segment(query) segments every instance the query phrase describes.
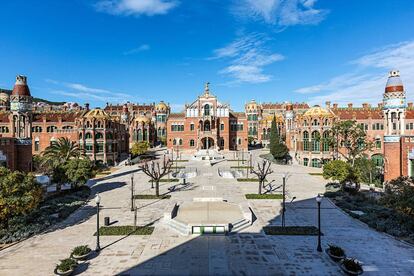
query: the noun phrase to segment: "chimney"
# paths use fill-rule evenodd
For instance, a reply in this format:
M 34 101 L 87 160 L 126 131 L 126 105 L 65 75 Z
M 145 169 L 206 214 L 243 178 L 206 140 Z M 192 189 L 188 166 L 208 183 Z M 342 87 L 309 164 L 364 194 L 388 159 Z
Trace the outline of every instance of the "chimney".
M 408 102 L 407 106 L 408 104 L 408 108 L 411 108 L 409 109 L 413 108 L 413 102 Z
M 364 103 L 362 104 L 363 108 L 364 109 L 368 109 L 369 105 L 368 107 L 368 103 Z
M 352 103 L 348 103 L 348 108 L 351 109 L 353 108 L 353 104 Z
M 326 108 L 330 109 L 331 105 L 331 102 L 329 101 L 327 101 L 325 102 Z
M 84 106 L 85 110 L 88 111 L 89 111 L 89 103 L 85 103 Z
M 338 104 L 336 103 L 333 104 L 333 109 L 337 109 L 338 108 Z

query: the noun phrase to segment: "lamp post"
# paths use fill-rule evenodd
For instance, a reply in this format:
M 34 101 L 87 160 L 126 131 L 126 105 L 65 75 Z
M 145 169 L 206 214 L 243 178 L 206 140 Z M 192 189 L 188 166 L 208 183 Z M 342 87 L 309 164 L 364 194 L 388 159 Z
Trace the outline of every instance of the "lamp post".
M 100 239 L 99 226 L 99 218 L 100 202 L 101 198 L 99 194 L 100 193 L 97 193 L 94 199 L 97 207 L 97 240 L 95 252 L 99 252 L 101 248 L 100 247 L 100 242 L 99 237 Z
M 134 178 L 132 174 L 131 179 L 131 211 L 134 211 Z
M 282 184 L 282 192 L 283 196 L 282 207 L 282 227 L 285 227 L 285 210 L 286 212 L 285 203 L 285 198 L 286 200 L 285 191 L 286 177 L 287 176 L 283 175 Z
M 321 220 L 320 209 L 322 198 L 320 194 L 317 195 L 316 199 L 318 207 L 318 241 L 317 250 L 318 252 L 322 252 L 321 241 Z

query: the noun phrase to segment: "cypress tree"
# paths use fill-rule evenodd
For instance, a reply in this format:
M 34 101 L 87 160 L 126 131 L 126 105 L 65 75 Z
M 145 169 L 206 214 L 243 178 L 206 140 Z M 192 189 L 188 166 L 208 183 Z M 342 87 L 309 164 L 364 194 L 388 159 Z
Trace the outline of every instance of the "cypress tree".
M 275 159 L 278 160 L 284 159 L 286 157 L 288 153 L 288 149 L 281 139 L 276 123 L 276 118 L 274 115 L 274 117 L 271 124 L 270 137 L 269 142 L 270 152 Z

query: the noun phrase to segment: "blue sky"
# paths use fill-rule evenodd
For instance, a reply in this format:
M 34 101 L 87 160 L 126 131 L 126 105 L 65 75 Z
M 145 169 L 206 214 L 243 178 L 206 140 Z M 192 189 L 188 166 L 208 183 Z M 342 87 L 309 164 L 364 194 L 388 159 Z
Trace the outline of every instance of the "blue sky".
M 209 80 L 211 89 L 222 102 L 229 102 L 234 110 L 242 110 L 245 102 L 253 98 L 260 102 L 305 101 L 314 104 L 322 104 L 328 100 L 342 104 L 368 102 L 374 104 L 380 102 L 388 71 L 394 68 L 399 69 L 410 100 L 414 97 L 414 26 L 412 17 L 414 13 L 414 0 L 228 0 L 96 0 L 46 1 L 14 0 L 1 2 L 2 26 L 0 30 L 0 88 L 11 88 L 16 74 L 27 74 L 33 96 L 59 101 L 89 102 L 93 106 L 104 106 L 106 102 L 119 103 L 127 101 L 148 103 L 163 100 L 170 103 L 175 111 L 179 111 L 184 103 L 193 101 L 203 90 L 204 83 Z

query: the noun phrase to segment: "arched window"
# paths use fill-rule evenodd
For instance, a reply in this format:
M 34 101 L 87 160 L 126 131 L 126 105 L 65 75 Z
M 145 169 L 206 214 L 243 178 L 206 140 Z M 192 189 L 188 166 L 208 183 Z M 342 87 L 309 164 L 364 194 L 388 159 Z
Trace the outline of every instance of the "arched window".
M 204 114 L 205 116 L 209 116 L 210 114 L 210 105 L 208 104 L 207 103 L 204 107 Z
M 98 131 L 95 135 L 95 139 L 103 139 L 103 134 L 99 132 Z
M 304 131 L 303 134 L 303 150 L 305 151 L 309 151 L 309 135 L 307 131 Z
M 48 126 L 47 129 L 48 134 L 49 133 L 56 132 L 57 128 L 56 126 Z
M 266 130 L 267 129 L 263 128 L 262 133 L 262 139 L 265 140 L 266 138 Z
M 112 138 L 113 140 L 113 136 L 112 133 L 107 133 L 107 136 L 106 134 L 107 139 L 111 140 Z
M 320 135 L 318 131 L 313 131 L 311 135 L 311 151 L 315 152 L 319 152 L 320 150 Z
M 180 147 L 183 143 L 183 141 L 180 137 L 179 142 Z
M 207 120 L 206 122 L 205 120 L 204 127 L 204 131 L 210 131 L 211 130 L 210 126 L 210 122 Z
M 193 139 L 191 139 L 190 142 L 190 147 L 194 147 L 195 143 Z
M 173 145 L 176 145 L 177 143 L 176 139 L 173 139 Z
M 317 119 L 314 119 L 312 123 L 312 126 L 318 126 L 319 124 Z
M 85 134 L 85 139 L 92 139 L 92 134 L 88 132 L 88 133 Z
M 323 152 L 328 152 L 329 150 L 329 133 L 328 131 L 324 131 L 323 134 Z
M 307 120 L 304 120 L 304 121 L 303 125 L 306 126 L 308 126 Z
M 139 129 L 137 131 L 137 139 L 138 141 L 142 141 L 143 140 L 143 136 L 142 131 L 143 130 Z
M 79 139 L 81 140 L 83 136 L 83 134 L 81 133 L 79 133 Z
M 241 145 L 242 141 L 241 143 L 241 138 L 238 138 L 238 145 Z
M 320 166 L 320 160 L 316 158 L 314 158 L 313 157 L 311 166 L 317 168 L 321 167 Z
M 376 138 L 375 141 L 375 145 L 376 149 L 381 149 L 381 138 Z

